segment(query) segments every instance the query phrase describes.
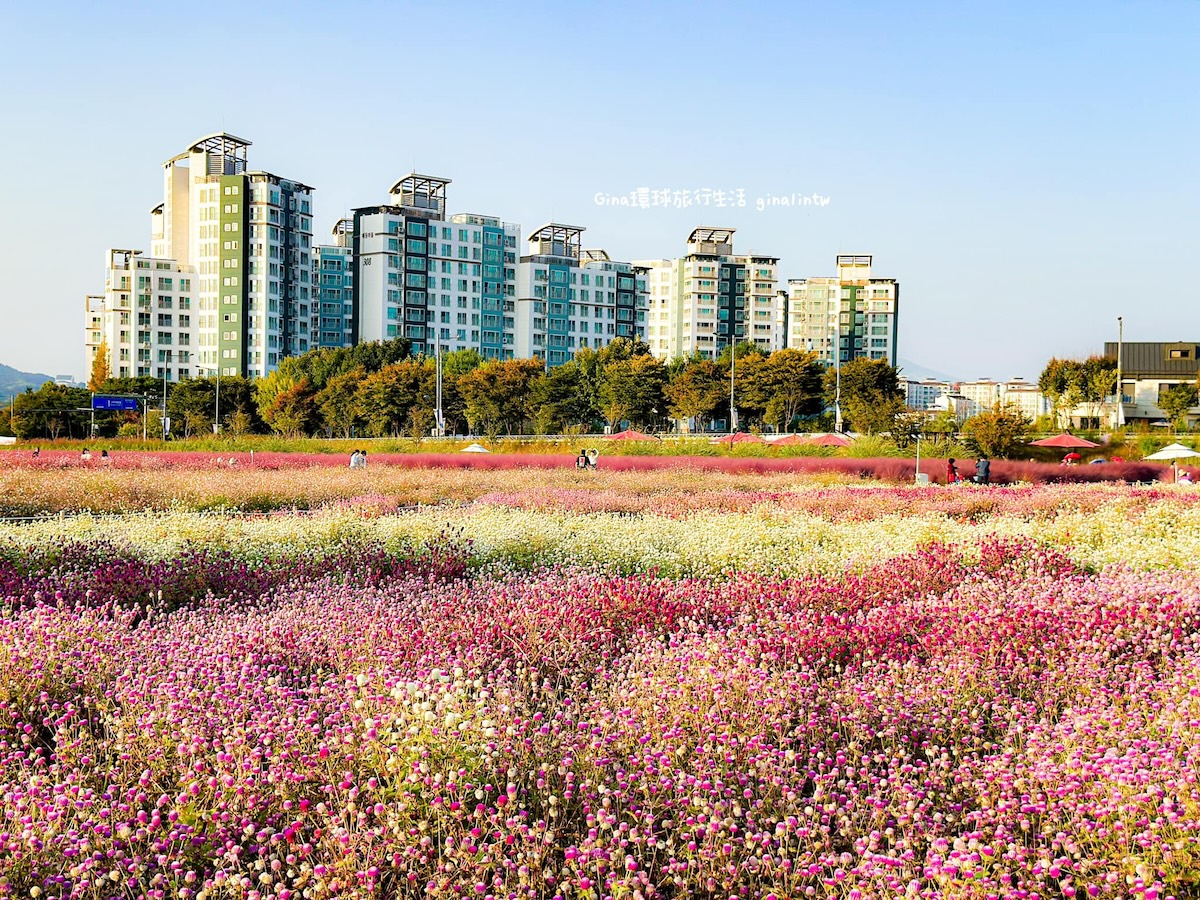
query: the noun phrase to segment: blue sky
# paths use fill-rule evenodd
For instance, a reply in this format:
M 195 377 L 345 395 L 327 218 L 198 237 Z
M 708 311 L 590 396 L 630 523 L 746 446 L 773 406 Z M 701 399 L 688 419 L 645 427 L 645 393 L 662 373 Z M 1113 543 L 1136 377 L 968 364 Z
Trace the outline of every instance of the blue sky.
M 394 180 L 413 169 L 450 178 L 450 211 L 487 213 L 533 228 L 551 219 L 586 226 L 585 241 L 619 259 L 676 256 L 697 224 L 736 227 L 735 248 L 778 255 L 783 278 L 830 274 L 838 252 L 872 253 L 877 274 L 901 279 L 900 357 L 960 378 L 1037 376 L 1047 357 L 1098 352 L 1123 314 L 1127 340 L 1200 340 L 1200 310 L 1192 273 L 1200 231 L 1198 2 L 990 3 L 389 3 L 19 4 L 0 2 L 0 77 L 6 96 L 0 151 L 0 241 L 9 262 L 0 289 L 0 361 L 26 370 L 83 375 L 83 295 L 102 290 L 104 251 L 111 246 L 149 248 L 148 210 L 161 200 L 161 163 L 201 135 L 223 129 L 252 141 L 250 165 L 312 184 L 320 239 L 349 208 L 381 202 Z M 631 209 L 596 205 L 595 194 L 622 194 L 638 188 L 745 190 L 746 208 Z M 794 192 L 827 196 L 827 207 L 754 209 L 756 197 Z

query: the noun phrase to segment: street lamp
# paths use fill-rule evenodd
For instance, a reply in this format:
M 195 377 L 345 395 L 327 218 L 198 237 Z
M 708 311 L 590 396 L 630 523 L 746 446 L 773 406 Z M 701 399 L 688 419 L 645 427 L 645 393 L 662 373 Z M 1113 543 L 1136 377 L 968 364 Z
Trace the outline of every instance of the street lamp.
M 730 411 L 729 430 L 731 434 L 737 430 L 736 417 L 736 410 L 734 402 L 736 354 L 735 332 L 731 323 L 729 347 L 731 356 L 730 365 L 730 375 L 729 398 Z M 712 359 L 715 363 L 718 357 L 719 333 L 719 321 L 714 325 Z
M 731 357 L 730 390 L 730 429 L 731 433 L 735 432 L 737 428 L 737 419 L 736 408 L 734 404 L 735 371 L 736 353 L 736 348 L 735 337 L 731 335 L 730 343 Z
M 145 376 L 151 375 L 152 349 L 152 345 L 148 339 L 140 343 L 140 349 L 145 350 Z M 147 440 L 148 436 L 148 416 L 150 395 L 148 390 L 145 390 L 143 401 L 143 440 Z M 142 374 L 139 365 L 139 378 Z
M 1117 386 L 1116 394 L 1117 406 L 1115 421 L 1115 427 L 1125 426 L 1123 384 L 1123 316 L 1117 317 L 1118 329 L 1117 358 L 1116 376 Z

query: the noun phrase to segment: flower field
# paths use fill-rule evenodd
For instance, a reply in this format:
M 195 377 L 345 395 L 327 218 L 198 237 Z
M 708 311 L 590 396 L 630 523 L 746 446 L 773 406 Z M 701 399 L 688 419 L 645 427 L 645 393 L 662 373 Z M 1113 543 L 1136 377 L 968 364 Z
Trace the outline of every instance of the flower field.
M 32 513 L 91 507 L 97 512 L 0 525 L 0 896 L 215 898 L 755 898 L 1189 898 L 1200 892 L 1200 503 L 1185 488 L 1079 484 L 951 490 L 815 482 L 789 472 L 698 471 L 570 472 L 380 470 L 165 471 L 165 490 L 142 468 L 79 472 L 3 469 L 5 504 L 26 500 Z M 244 514 L 214 501 L 278 492 L 305 498 L 304 513 Z

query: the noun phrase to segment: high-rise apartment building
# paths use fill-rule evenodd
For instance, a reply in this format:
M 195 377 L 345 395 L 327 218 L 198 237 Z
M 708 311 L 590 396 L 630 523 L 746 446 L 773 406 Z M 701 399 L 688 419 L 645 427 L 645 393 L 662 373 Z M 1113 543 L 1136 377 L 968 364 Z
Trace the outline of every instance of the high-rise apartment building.
M 310 335 L 310 346 L 325 348 L 351 347 L 357 342 L 353 300 L 353 219 L 343 218 L 336 223 L 332 231 L 333 243 L 329 245 L 318 245 L 313 248 L 313 270 L 311 288 L 313 318 Z
M 204 137 L 164 164 L 164 202 L 153 210 L 152 254 L 191 268 L 196 272 L 197 362 L 202 368 L 228 374 L 264 375 L 275 369 L 282 357 L 306 352 L 311 344 L 311 289 L 312 188 L 297 181 L 247 167 L 249 141 L 224 133 Z
M 274 370 L 284 356 L 302 354 L 315 344 L 311 336 L 314 305 L 311 290 L 312 189 L 300 182 L 248 168 L 248 141 L 222 133 L 206 136 L 164 163 L 164 200 L 151 211 L 151 252 L 148 257 L 135 250 L 113 250 L 109 253 L 103 309 L 112 373 L 163 375 L 171 380 L 218 371 L 225 375 L 263 376 Z
M 834 345 L 838 347 L 836 358 L 841 365 L 855 358 L 884 359 L 891 365 L 897 365 L 897 330 L 899 299 L 899 281 L 889 278 L 877 278 L 872 276 L 872 257 L 868 255 L 838 255 L 837 261 L 838 276 L 789 279 L 785 293 L 781 294 L 777 320 L 783 331 L 782 346 L 814 351 L 829 366 L 835 359 Z
M 110 374 L 116 377 L 152 376 L 174 381 L 199 373 L 195 368 L 195 275 L 191 269 L 180 267 L 175 260 L 142 256 L 141 251 L 125 249 L 108 250 L 105 273 L 105 294 L 88 296 L 85 301 L 87 320 L 85 339 L 86 360 L 89 371 L 101 346 L 107 347 Z
M 734 228 L 697 227 L 688 237 L 686 256 L 674 259 L 638 261 L 634 264 L 646 269 L 649 295 L 645 337 L 655 355 L 665 360 L 697 353 L 716 358 L 728 345 L 749 340 L 768 352 L 779 348 L 776 327 L 776 290 L 778 279 L 778 258 L 760 254 L 734 255 L 733 245 Z
M 579 348 L 599 349 L 619 337 L 634 339 L 640 337 L 644 326 L 646 287 L 644 273 L 631 263 L 611 260 L 605 251 L 581 249 L 582 227 L 549 222 L 529 235 L 529 253 L 520 258 L 516 312 L 516 355 L 521 358 L 541 358 L 551 367 L 567 362 Z
M 473 348 L 489 359 L 513 358 L 515 349 L 515 306 L 519 226 L 488 216 L 461 214 L 446 217 L 446 189 L 449 179 L 411 173 L 392 185 L 389 204 L 353 210 L 353 302 L 357 340 L 368 341 L 407 337 L 415 354 Z

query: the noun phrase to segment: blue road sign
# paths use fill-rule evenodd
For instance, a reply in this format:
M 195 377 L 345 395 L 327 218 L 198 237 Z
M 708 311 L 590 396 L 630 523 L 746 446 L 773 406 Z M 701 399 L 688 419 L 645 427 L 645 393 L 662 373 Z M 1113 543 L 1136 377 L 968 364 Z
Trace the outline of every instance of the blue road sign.
M 93 396 L 92 401 L 92 410 L 138 411 L 138 398 L 132 397 L 117 397 Z

